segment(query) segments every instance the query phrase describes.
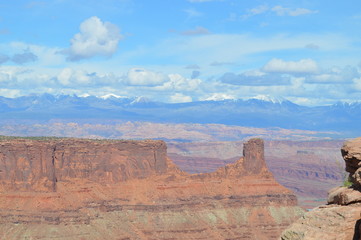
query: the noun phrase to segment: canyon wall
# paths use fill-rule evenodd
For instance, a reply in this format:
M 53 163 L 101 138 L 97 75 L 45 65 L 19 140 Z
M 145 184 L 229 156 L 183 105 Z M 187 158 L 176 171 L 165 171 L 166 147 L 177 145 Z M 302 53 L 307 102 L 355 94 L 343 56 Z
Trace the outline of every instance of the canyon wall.
M 166 146 L 164 142 L 160 141 L 109 141 L 83 140 L 55 139 L 47 138 L 49 139 L 36 141 L 28 139 L 4 140 L 0 142 L 0 179 L 1 187 L 7 190 L 56 191 L 57 182 L 78 178 L 87 179 L 99 183 L 115 183 L 134 178 L 145 178 L 156 174 L 165 173 L 167 169 L 166 156 Z
M 297 206 L 297 198 L 292 192 L 278 184 L 268 170 L 264 160 L 264 142 L 260 139 L 251 139 L 245 146 L 243 156 L 235 162 L 222 167 L 211 173 L 199 174 L 189 174 L 181 171 L 167 156 L 165 143 L 161 141 L 138 141 L 67 139 L 52 139 L 0 138 L 0 239 L 57 239 L 76 240 L 108 239 L 112 240 L 141 239 L 257 239 L 261 240 L 276 239 L 285 228 L 304 212 Z

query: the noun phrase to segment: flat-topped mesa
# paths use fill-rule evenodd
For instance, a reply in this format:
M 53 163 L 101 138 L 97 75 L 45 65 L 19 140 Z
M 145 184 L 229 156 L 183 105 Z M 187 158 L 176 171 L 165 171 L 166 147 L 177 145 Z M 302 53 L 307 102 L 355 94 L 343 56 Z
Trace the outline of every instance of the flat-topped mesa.
M 33 139 L 27 138 L 5 138 L 0 140 L 0 190 L 7 191 L 29 190 L 34 191 L 56 191 L 58 182 L 73 179 L 86 179 L 93 182 L 109 184 L 126 181 L 132 179 L 140 179 L 161 174 L 178 174 L 179 170 L 167 157 L 165 142 L 152 140 L 137 141 L 113 140 L 98 140 L 63 138 L 37 138 Z M 235 163 L 227 165 L 210 174 L 199 174 L 197 178 L 211 177 L 215 176 L 225 178 L 234 177 L 239 178 L 251 175 L 257 175 L 265 177 L 271 176 L 264 159 L 264 143 L 262 139 L 252 139 L 244 144 L 243 157 Z
M 0 189 L 9 190 L 55 191 L 59 181 L 66 181 L 73 178 L 81 178 L 100 183 L 115 183 L 136 178 L 144 178 L 154 175 L 165 173 L 167 169 L 166 144 L 162 141 L 147 140 L 143 141 L 103 140 L 69 139 L 55 139 L 37 140 L 18 138 L 10 139 L 0 140 Z

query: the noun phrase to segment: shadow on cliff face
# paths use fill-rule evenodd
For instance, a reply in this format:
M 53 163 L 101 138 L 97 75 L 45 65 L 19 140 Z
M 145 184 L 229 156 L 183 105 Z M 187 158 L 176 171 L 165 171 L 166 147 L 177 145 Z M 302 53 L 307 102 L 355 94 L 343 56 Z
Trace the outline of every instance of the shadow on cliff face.
M 359 219 L 355 224 L 354 233 L 353 240 L 361 240 L 360 230 L 361 224 L 361 219 Z

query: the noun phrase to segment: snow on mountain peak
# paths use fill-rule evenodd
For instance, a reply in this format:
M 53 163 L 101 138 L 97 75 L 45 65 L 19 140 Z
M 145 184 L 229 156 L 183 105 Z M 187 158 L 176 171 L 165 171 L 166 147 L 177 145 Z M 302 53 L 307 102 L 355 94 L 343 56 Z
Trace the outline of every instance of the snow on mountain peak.
M 151 100 L 143 96 L 139 96 L 141 97 L 136 97 L 134 101 L 131 102 L 131 104 L 143 103 L 147 103 L 151 102 Z
M 259 100 L 273 103 L 278 104 L 280 104 L 286 101 L 287 101 L 287 100 L 281 97 L 276 97 L 268 95 L 258 95 L 249 99 L 255 99 Z
M 104 95 L 100 97 L 98 97 L 105 100 L 111 98 L 125 98 L 127 97 L 117 95 L 112 93 Z
M 209 97 L 204 99 L 206 101 L 217 101 L 229 100 L 233 100 L 237 99 L 233 96 L 226 94 L 220 93 L 216 93 L 214 94 Z

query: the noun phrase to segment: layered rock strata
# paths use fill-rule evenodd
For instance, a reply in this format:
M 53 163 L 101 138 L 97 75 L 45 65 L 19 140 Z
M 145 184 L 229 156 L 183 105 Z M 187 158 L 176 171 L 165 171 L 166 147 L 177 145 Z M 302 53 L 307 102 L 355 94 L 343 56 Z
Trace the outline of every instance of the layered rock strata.
M 19 139 L 0 142 L 0 189 L 7 190 L 24 191 L 28 190 L 35 191 L 51 191 L 56 192 L 58 183 L 68 181 L 72 179 L 86 179 L 93 182 L 105 184 L 117 183 L 132 179 L 142 179 L 153 175 L 165 173 L 167 171 L 166 152 L 166 143 L 159 141 L 142 141 L 84 140 L 52 139 L 50 138 L 46 140 L 35 141 L 30 139 Z
M 294 194 L 277 183 L 268 170 L 264 161 L 263 140 L 253 139 L 245 144 L 244 156 L 234 163 L 221 168 L 212 173 L 190 175 L 179 170 L 166 155 L 166 144 L 161 141 L 105 141 L 74 139 L 47 139 L 43 140 L 25 139 L 4 139 L 0 143 L 0 239 L 53 239 L 78 240 L 107 239 L 111 240 L 142 239 L 277 239 L 282 230 L 303 213 L 297 206 L 297 200 Z
M 297 196 L 299 205 L 306 209 L 311 209 L 327 202 L 327 193 L 330 189 L 341 185 L 344 179 L 344 162 L 341 155 L 340 149 L 344 141 L 336 140 L 330 141 L 265 141 L 265 157 L 268 167 L 277 181 L 294 192 Z M 211 172 L 224 165 L 238 160 L 239 153 L 242 151 L 243 142 L 194 142 L 190 143 L 168 143 L 168 154 L 181 169 L 192 173 L 207 172 Z
M 289 228 L 284 231 L 281 237 L 282 240 L 314 240 L 318 239 L 331 240 L 361 240 L 361 176 L 361 138 L 357 138 L 352 140 L 345 142 L 341 150 L 342 155 L 345 161 L 346 166 L 346 170 L 349 174 L 349 181 L 353 184 L 349 187 L 337 187 L 330 190 L 328 196 L 328 205 L 321 206 L 309 212 L 303 217 L 297 221 Z

